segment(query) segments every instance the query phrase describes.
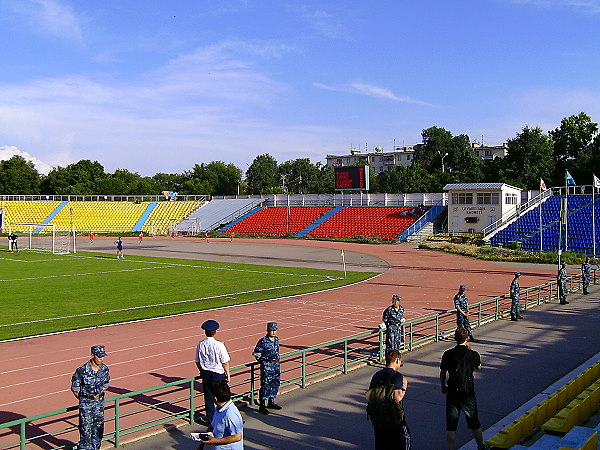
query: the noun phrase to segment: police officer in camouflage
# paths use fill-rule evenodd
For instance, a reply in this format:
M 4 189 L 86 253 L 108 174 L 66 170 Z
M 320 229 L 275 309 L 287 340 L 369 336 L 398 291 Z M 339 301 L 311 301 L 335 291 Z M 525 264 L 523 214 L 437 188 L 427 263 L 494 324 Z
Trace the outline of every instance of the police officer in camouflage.
M 519 279 L 522 273 L 518 272 L 515 272 L 514 277 L 512 281 L 509 289 L 511 300 L 511 307 L 510 311 L 511 317 L 511 321 L 516 321 L 523 318 L 520 313 L 520 288 Z
M 591 275 L 591 269 L 592 269 L 589 257 L 586 257 L 584 262 L 583 262 L 581 267 L 583 283 L 583 294 L 588 295 L 589 293 L 588 289 L 589 287 Z
M 468 302 L 467 297 L 465 293 L 468 288 L 464 285 L 460 285 L 457 293 L 454 297 L 454 304 L 456 309 L 457 319 L 457 328 L 464 328 L 467 330 L 470 342 L 478 343 L 480 341 L 473 337 L 472 331 L 469 319 Z
M 403 335 L 402 324 L 406 321 L 403 317 L 404 312 L 404 308 L 400 305 L 401 297 L 397 295 L 393 295 L 391 301 L 392 304 L 385 309 L 382 316 L 382 320 L 386 327 L 386 353 L 392 350 L 397 350 L 399 351 L 403 349 Z
M 566 271 L 567 263 L 561 263 L 561 267 L 558 272 L 557 277 L 558 296 L 559 298 L 560 304 L 564 305 L 569 303 L 567 300 L 567 296 L 568 292 L 567 287 L 567 269 Z
M 261 382 L 261 386 L 259 392 L 259 402 L 260 400 L 259 412 L 263 414 L 269 414 L 268 409 L 279 410 L 283 408 L 274 402 L 280 386 L 280 364 L 279 339 L 276 335 L 278 328 L 277 322 L 269 322 L 267 325 L 267 332 L 265 336 L 259 339 L 253 352 L 253 356 L 260 362 Z
M 104 394 L 109 385 L 110 376 L 108 367 L 103 362 L 103 358 L 108 356 L 103 345 L 93 345 L 91 349 L 91 359 L 75 371 L 72 377 L 71 391 L 79 401 L 79 421 L 80 439 L 77 450 L 96 450 L 100 449 L 104 431 Z

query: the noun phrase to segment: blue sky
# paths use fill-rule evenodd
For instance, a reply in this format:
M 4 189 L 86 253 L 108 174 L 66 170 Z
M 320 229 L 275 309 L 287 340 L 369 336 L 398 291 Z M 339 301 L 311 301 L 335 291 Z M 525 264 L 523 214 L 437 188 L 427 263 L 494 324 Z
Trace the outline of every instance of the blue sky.
M 555 129 L 563 117 L 584 111 L 600 122 L 600 0 L 458 0 L 385 1 L 185 0 L 0 0 L 0 160 L 19 153 L 34 161 L 41 170 L 86 159 L 99 160 L 108 172 L 122 167 L 143 175 L 188 170 L 196 163 L 221 160 L 245 169 L 257 154 L 270 153 L 280 162 L 301 157 L 323 162 L 326 154 L 346 154 L 351 147 L 367 147 L 417 144 L 423 129 L 436 125 L 495 146 L 514 136 L 525 125 Z

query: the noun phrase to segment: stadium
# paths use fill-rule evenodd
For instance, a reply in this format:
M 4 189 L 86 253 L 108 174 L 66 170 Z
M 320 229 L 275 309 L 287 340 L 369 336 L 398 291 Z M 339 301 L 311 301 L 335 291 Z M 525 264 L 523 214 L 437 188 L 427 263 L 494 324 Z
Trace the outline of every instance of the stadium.
M 551 315 L 558 294 L 553 266 L 482 261 L 415 248 L 417 242 L 475 239 L 492 248 L 519 244 L 520 248 L 549 252 L 560 249 L 592 254 L 599 242 L 595 234 L 600 204 L 591 185 L 542 190 L 478 231 L 472 219 L 461 219 L 470 230 L 453 230 L 452 209 L 469 193 L 480 208 L 498 205 L 512 187 L 499 183 L 448 186 L 443 194 L 361 194 L 160 198 L 126 197 L 114 199 L 22 198 L 3 197 L 1 207 L 3 229 L 19 236 L 17 247 L 3 251 L 5 312 L 1 324 L 3 372 L 3 418 L 0 433 L 3 448 L 70 448 L 76 440 L 76 408 L 65 391 L 62 365 L 77 358 L 81 348 L 101 341 L 109 349 L 113 379 L 107 395 L 106 446 L 156 449 L 169 444 L 138 439 L 159 433 L 171 440 L 175 429 L 195 428 L 203 401 L 189 356 L 204 318 L 216 318 L 225 328 L 220 335 L 232 354 L 232 388 L 249 421 L 254 417 L 256 429 L 246 426 L 245 444 L 261 449 L 273 432 L 252 413 L 259 385 L 257 363 L 250 360 L 251 349 L 269 319 L 278 321 L 282 330 L 282 402 L 287 409 L 286 396 L 301 404 L 333 380 L 368 375 L 383 358 L 384 331 L 378 327 L 385 302 L 391 293 L 400 292 L 406 300 L 405 361 L 416 361 L 416 377 L 432 377 L 418 369 L 418 363 L 432 357 L 430 346 L 447 347 L 455 326 L 451 298 L 458 282 L 468 282 L 470 303 L 476 309 L 475 332 L 503 333 L 511 301 L 506 294 L 512 272 L 520 269 L 528 280 L 522 298 L 528 315 Z M 485 436 L 496 448 L 510 448 L 535 435 L 535 442 L 560 438 L 593 415 L 598 408 L 598 355 L 582 363 L 579 356 L 535 381 L 540 389 L 523 392 L 506 405 L 506 417 L 496 422 L 490 413 Z M 350 421 L 355 432 L 344 440 L 331 431 L 319 438 L 321 448 L 343 445 L 370 446 L 369 425 L 355 418 Z M 281 448 L 300 448 L 293 426 L 280 441 Z M 570 273 L 569 288 L 575 299 L 583 281 L 575 267 Z M 124 235 L 124 260 L 115 259 L 114 237 Z M 583 314 L 598 301 L 595 287 L 581 306 Z M 584 351 L 597 351 L 597 341 L 590 335 Z M 361 244 L 366 239 L 378 239 L 379 244 Z M 435 287 L 430 283 L 430 273 L 436 273 Z M 594 269 L 591 284 L 600 283 Z M 586 333 L 583 320 L 576 332 Z M 549 397 L 539 394 L 551 386 Z M 548 344 L 541 339 L 537 352 Z M 536 357 L 524 351 L 523 359 Z
M 597 38 L 600 0 L 388 1 L 154 1 L 0 0 L 2 66 L 0 81 L 0 449 L 131 450 L 356 449 L 447 450 L 600 450 L 600 123 L 600 42 Z

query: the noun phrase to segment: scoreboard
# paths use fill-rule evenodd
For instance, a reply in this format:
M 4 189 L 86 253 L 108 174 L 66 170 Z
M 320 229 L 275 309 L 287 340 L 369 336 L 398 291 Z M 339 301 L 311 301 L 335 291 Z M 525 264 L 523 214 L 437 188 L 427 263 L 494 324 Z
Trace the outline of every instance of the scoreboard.
M 350 190 L 365 191 L 369 191 L 369 166 L 347 166 L 343 167 L 334 167 L 334 189 L 337 191 Z

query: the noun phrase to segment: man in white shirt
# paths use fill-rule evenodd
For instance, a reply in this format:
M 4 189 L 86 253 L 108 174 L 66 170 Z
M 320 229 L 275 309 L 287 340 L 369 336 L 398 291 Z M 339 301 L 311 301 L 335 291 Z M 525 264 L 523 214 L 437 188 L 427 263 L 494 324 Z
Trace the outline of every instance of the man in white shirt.
M 230 378 L 230 357 L 224 344 L 214 338 L 216 331 L 220 327 L 218 322 L 214 320 L 207 320 L 201 326 L 207 338 L 197 344 L 195 359 L 196 364 L 202 378 L 202 383 L 205 400 L 206 417 L 209 424 L 211 423 L 215 412 L 214 396 L 211 389 L 212 383 L 217 382 L 224 381 L 228 382 Z

